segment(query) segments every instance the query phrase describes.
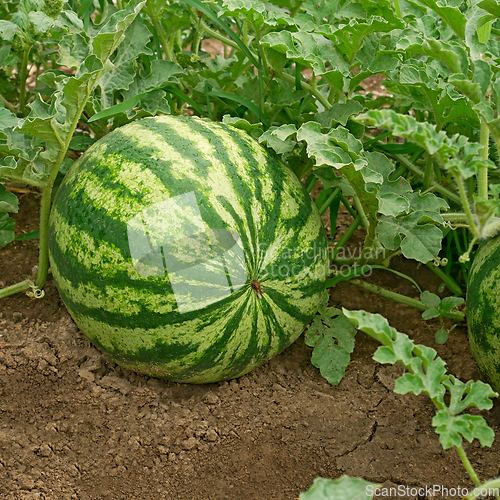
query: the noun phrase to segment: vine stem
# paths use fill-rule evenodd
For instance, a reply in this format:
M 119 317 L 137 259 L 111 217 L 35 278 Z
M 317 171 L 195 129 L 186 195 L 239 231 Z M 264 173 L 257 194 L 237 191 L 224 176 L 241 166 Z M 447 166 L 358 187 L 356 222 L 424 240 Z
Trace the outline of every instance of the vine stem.
M 325 107 L 326 110 L 329 110 L 332 106 L 328 100 L 328 99 L 324 97 L 318 89 L 309 84 L 305 82 L 301 82 L 301 85 L 304 90 L 306 90 L 316 97 L 321 104 Z M 275 71 L 277 76 L 283 80 L 294 85 L 295 85 L 295 78 L 287 73 Z
M 500 488 L 500 478 L 495 478 L 479 485 L 477 485 L 475 489 L 484 490 L 494 490 L 498 491 Z M 463 500 L 475 500 L 481 496 L 480 491 L 475 493 L 473 489 L 468 495 L 463 498 Z M 498 500 L 500 500 L 500 496 L 497 492 L 494 497 Z
M 19 107 L 20 115 L 24 116 L 26 109 L 26 82 L 28 74 L 28 68 L 29 54 L 31 49 L 31 45 L 24 50 L 21 64 L 20 77 L 20 84 Z
M 168 40 L 162 27 L 158 19 L 157 13 L 148 8 L 147 12 L 151 19 L 163 49 L 168 61 L 175 61 L 173 53 L 170 48 Z
M 0 97 L 4 106 L 10 111 L 15 114 L 16 113 L 16 109 L 4 96 L 0 94 Z
M 458 204 L 461 204 L 461 200 L 459 196 L 442 185 L 434 181 L 430 182 L 429 190 L 430 189 L 437 192 L 442 195 L 446 198 Z M 425 174 L 415 165 L 402 155 L 396 154 L 395 153 L 394 158 L 398 161 L 405 166 L 423 180 Z
M 394 301 L 424 311 L 430 307 L 424 304 L 420 300 L 408 297 L 404 295 L 362 281 L 353 279 L 349 282 L 365 290 L 383 297 L 388 298 Z M 460 311 L 450 312 L 442 315 L 456 321 L 464 321 L 466 315 Z M 325 285 L 328 287 L 328 280 Z
M 23 281 L 7 287 L 0 289 L 0 299 L 1 299 L 14 294 L 24 292 L 28 290 L 34 286 L 33 280 L 28 279 Z
M 227 45 L 239 50 L 241 48 L 234 41 L 227 37 L 213 30 L 202 20 L 201 19 L 200 25 L 203 29 L 204 32 L 212 38 L 218 39 L 220 41 Z
M 47 278 L 49 266 L 48 251 L 48 226 L 51 207 L 52 190 L 53 186 L 50 184 L 42 189 L 40 220 L 40 232 L 39 255 L 38 274 L 37 272 L 36 286 L 41 289 L 45 284 Z
M 61 165 L 65 157 L 75 130 L 95 84 L 102 75 L 102 70 L 92 80 L 87 83 L 87 91 L 85 97 L 81 102 L 79 107 L 76 111 L 74 118 L 67 133 L 65 142 L 62 140 L 55 130 L 56 135 L 60 145 L 59 153 L 54 163 L 51 168 L 49 176 L 42 189 L 40 225 L 39 263 L 36 284 L 37 288 L 42 289 L 45 284 L 48 274 L 49 269 L 48 246 L 48 229 L 51 206 L 53 186 Z
M 481 117 L 480 142 L 482 147 L 480 151 L 480 156 L 482 160 L 487 160 L 489 153 L 489 129 L 486 121 L 484 117 Z M 488 167 L 485 165 L 481 165 L 478 169 L 478 194 L 479 198 L 488 199 Z
M 445 284 L 449 290 L 453 293 L 460 296 L 463 292 L 461 288 L 455 280 L 446 274 L 443 270 L 438 267 L 434 266 L 430 261 L 425 265 L 438 276 Z
M 473 483 L 476 487 L 481 485 L 481 482 L 478 477 L 469 460 L 465 451 L 461 445 L 455 447 L 464 467 L 466 470 Z
M 472 234 L 476 236 L 478 232 L 477 229 L 472 212 L 468 198 L 465 186 L 463 181 L 463 177 L 460 175 L 453 175 L 456 181 L 460 196 L 462 206 L 463 206 L 466 219 Z

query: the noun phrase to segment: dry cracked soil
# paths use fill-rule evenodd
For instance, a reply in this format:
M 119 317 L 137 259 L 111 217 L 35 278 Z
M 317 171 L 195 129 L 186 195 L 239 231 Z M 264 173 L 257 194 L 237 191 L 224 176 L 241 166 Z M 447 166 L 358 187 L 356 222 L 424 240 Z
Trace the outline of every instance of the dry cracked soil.
M 107 360 L 80 332 L 64 308 L 53 282 L 49 280 L 44 298 L 38 301 L 21 294 L 0 301 L 0 498 L 7 500 L 224 500 L 293 500 L 310 487 L 315 477 L 337 478 L 345 474 L 380 483 L 387 488 L 406 487 L 404 495 L 380 495 L 374 498 L 413 499 L 458 498 L 452 489 L 473 487 L 453 449 L 442 451 L 431 423 L 435 410 L 427 397 L 393 394 L 394 381 L 402 372 L 401 367 L 377 365 L 371 358 L 377 343 L 359 332 L 352 360 L 340 385 L 331 387 L 311 364 L 311 351 L 302 338 L 276 358 L 251 373 L 233 381 L 198 386 L 178 384 L 134 374 Z M 463 380 L 480 377 L 470 355 L 465 327 L 458 326 L 444 346 L 433 342 L 438 321 L 423 322 L 419 312 L 363 291 L 346 282 L 331 290 L 330 304 L 381 313 L 398 329 L 417 341 L 435 348 L 447 363 L 450 372 Z M 0 287 L 28 278 L 38 258 L 36 241 L 14 242 L 0 251 Z M 491 448 L 481 448 L 477 442 L 464 444 L 471 461 L 482 479 L 499 476 L 500 446 L 497 439 Z M 38 201 L 34 194 L 23 195 L 17 228 L 20 234 L 36 229 Z M 406 281 L 382 270 L 369 279 L 398 292 L 416 296 L 415 289 Z M 439 284 L 431 272 L 400 260 L 395 264 L 433 292 Z M 498 401 L 490 412 L 481 412 L 497 433 L 500 425 L 500 406 Z M 435 485 L 449 490 L 433 496 L 428 491 Z

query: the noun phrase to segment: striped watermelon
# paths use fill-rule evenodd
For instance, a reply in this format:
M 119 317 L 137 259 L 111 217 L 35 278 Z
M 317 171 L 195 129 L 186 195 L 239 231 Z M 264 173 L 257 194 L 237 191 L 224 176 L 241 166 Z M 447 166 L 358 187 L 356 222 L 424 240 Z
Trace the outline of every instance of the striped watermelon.
M 143 119 L 115 130 L 93 145 L 68 172 L 54 200 L 49 227 L 50 266 L 62 299 L 75 321 L 92 342 L 119 365 L 138 372 L 179 382 L 206 383 L 237 377 L 257 367 L 295 341 L 312 318 L 324 298 L 328 259 L 326 234 L 314 203 L 292 172 L 245 133 L 230 126 L 191 117 L 163 116 Z
M 485 242 L 476 254 L 470 271 L 467 289 L 466 309 L 471 351 L 476 363 L 484 378 L 492 386 L 495 391 L 500 391 L 500 236 Z

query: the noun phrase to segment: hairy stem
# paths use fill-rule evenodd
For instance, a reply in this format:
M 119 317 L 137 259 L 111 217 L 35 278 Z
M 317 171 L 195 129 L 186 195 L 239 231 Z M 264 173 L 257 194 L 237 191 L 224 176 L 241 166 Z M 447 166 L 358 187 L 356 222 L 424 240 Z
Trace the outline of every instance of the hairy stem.
M 29 54 L 31 49 L 31 45 L 26 47 L 23 54 L 20 71 L 20 84 L 19 107 L 19 111 L 21 116 L 25 116 L 26 106 L 26 82 L 29 72 L 28 68 Z
M 0 299 L 18 293 L 24 292 L 28 290 L 34 286 L 33 281 L 28 279 L 10 286 L 0 289 Z
M 425 265 L 438 276 L 445 284 L 448 289 L 453 293 L 460 296 L 463 292 L 461 288 L 458 284 L 452 277 L 447 275 L 443 270 L 435 266 L 430 262 Z
M 39 255 L 38 274 L 37 272 L 36 286 L 41 289 L 45 284 L 47 277 L 49 268 L 48 251 L 48 226 L 51 207 L 52 184 L 42 188 L 40 220 L 40 232 Z
M 480 492 L 483 490 L 498 491 L 500 488 L 500 478 L 496 478 L 485 482 L 479 485 L 475 488 L 476 492 L 473 490 L 466 496 L 462 500 L 475 500 L 480 497 L 483 498 Z M 495 493 L 495 499 L 500 500 L 500 495 L 497 493 Z
M 430 307 L 424 304 L 420 300 L 408 297 L 404 295 L 358 280 L 352 280 L 349 282 L 365 290 L 370 292 L 392 300 L 399 303 L 410 306 L 423 311 L 427 310 Z M 465 315 L 462 311 L 451 311 L 443 315 L 455 321 L 464 321 Z
M 16 112 L 16 107 L 11 104 L 4 96 L 0 94 L 0 97 L 4 106 L 10 111 L 15 114 Z
M 466 470 L 473 483 L 476 487 L 481 485 L 481 481 L 479 479 L 468 458 L 464 449 L 460 445 L 455 447 L 464 467 Z
M 453 175 L 456 181 L 460 196 L 461 202 L 466 218 L 468 224 L 472 234 L 476 236 L 478 232 L 474 219 L 469 201 L 463 179 L 461 175 Z
M 170 47 L 168 38 L 158 18 L 158 15 L 150 10 L 147 11 L 151 19 L 157 35 L 159 39 L 167 60 L 171 61 L 175 61 L 175 57 L 173 52 Z
M 240 47 L 235 42 L 229 38 L 211 29 L 205 22 L 201 20 L 200 26 L 201 26 L 204 32 L 212 38 L 216 39 L 240 51 Z
M 487 160 L 489 155 L 489 131 L 488 126 L 484 117 L 481 117 L 480 142 L 482 146 L 480 153 L 481 160 Z M 479 198 L 488 199 L 488 167 L 485 165 L 481 165 L 478 170 L 478 194 Z
M 306 90 L 312 94 L 313 96 L 317 98 L 320 103 L 324 106 L 326 110 L 330 109 L 332 105 L 330 103 L 327 98 L 325 98 L 317 88 L 313 88 L 313 86 L 305 82 L 301 82 L 302 89 Z M 276 76 L 289 83 L 295 85 L 295 77 L 283 72 L 276 72 Z

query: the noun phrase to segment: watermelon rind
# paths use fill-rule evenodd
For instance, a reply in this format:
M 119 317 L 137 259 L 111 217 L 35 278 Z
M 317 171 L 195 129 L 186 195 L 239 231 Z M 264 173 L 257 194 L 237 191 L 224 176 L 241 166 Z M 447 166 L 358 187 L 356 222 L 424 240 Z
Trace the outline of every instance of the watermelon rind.
M 49 253 L 51 270 L 63 301 L 82 332 L 113 361 L 130 370 L 179 382 L 206 383 L 240 377 L 282 351 L 298 338 L 325 298 L 325 282 L 328 271 L 328 246 L 325 230 L 314 202 L 293 173 L 283 163 L 244 132 L 230 126 L 197 118 L 167 115 L 139 120 L 113 131 L 94 144 L 69 170 L 55 197 L 49 223 Z
M 474 359 L 485 381 L 489 383 L 495 391 L 500 391 L 500 237 L 496 237 L 483 243 L 474 258 L 470 271 L 467 289 L 466 312 L 471 351 Z

